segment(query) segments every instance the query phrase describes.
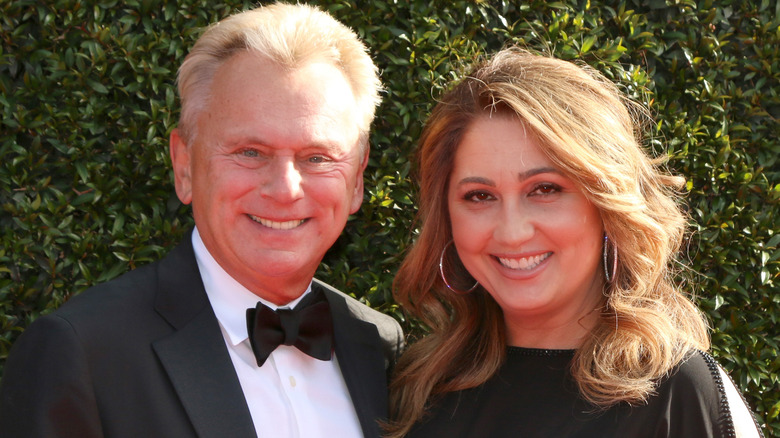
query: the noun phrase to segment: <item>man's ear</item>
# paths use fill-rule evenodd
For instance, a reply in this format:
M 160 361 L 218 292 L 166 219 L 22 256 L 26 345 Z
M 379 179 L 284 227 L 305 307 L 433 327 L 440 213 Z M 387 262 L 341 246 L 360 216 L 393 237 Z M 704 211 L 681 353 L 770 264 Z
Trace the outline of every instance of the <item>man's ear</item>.
M 190 204 L 192 200 L 192 186 L 191 163 L 191 150 L 181 137 L 178 129 L 174 129 L 170 134 L 169 145 L 169 151 L 174 173 L 175 189 L 178 197 L 183 204 Z
M 358 174 L 356 178 L 355 190 L 352 197 L 351 214 L 353 214 L 358 211 L 361 205 L 363 200 L 364 182 L 364 172 L 367 166 L 369 159 L 369 155 L 370 147 L 366 145 L 360 165 Z

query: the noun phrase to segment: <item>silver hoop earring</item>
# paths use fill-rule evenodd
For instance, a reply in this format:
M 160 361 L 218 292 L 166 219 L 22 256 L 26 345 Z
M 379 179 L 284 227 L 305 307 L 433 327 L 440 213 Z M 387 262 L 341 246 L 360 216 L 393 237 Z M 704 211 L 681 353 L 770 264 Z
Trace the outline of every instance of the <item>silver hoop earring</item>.
M 608 264 L 608 252 L 609 240 L 606 234 L 604 235 L 603 254 L 603 261 L 605 277 L 607 283 L 610 284 L 614 282 L 616 276 L 617 264 L 617 250 L 616 245 L 612 245 L 612 274 L 610 275 Z
M 449 245 L 453 243 L 453 240 L 450 240 L 444 247 L 442 251 L 440 256 L 439 267 L 441 277 L 443 281 L 447 288 L 456 293 L 463 295 L 467 294 L 471 292 L 479 285 L 478 281 L 470 288 L 465 291 L 461 291 L 457 289 L 450 285 L 450 284 L 446 278 L 444 271 L 443 265 L 445 252 Z

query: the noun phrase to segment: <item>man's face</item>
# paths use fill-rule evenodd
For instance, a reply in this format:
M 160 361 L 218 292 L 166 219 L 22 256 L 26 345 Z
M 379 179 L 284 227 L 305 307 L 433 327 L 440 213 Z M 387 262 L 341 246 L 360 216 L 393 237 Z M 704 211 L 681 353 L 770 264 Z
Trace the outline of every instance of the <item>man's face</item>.
M 204 243 L 218 263 L 233 277 L 254 293 L 280 305 L 288 302 L 301 294 L 315 272 L 323 256 L 341 233 L 350 214 L 356 212 L 361 204 L 366 156 L 360 151 L 355 100 L 350 86 L 341 71 L 333 65 L 314 62 L 295 70 L 286 70 L 248 52 L 235 55 L 219 68 L 211 86 L 211 98 L 197 119 L 197 137 L 187 146 L 175 131 L 171 137 L 171 154 L 175 170 L 177 195 L 185 203 L 191 203 L 196 224 Z

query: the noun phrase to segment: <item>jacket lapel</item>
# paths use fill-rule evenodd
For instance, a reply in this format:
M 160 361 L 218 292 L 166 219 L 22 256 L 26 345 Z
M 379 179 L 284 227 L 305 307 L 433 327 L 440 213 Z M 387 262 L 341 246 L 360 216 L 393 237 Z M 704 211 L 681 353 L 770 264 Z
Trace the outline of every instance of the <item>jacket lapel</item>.
M 379 437 L 381 433 L 377 420 L 387 418 L 388 403 L 385 361 L 381 346 L 381 341 L 375 325 L 361 320 L 353 316 L 344 297 L 314 280 L 314 285 L 323 289 L 330 305 L 334 324 L 335 350 L 340 368 L 357 414 L 365 437 Z
M 216 318 L 210 305 L 198 271 L 191 243 L 191 234 L 187 234 L 182 242 L 163 261 L 160 271 L 158 294 L 155 305 L 156 311 L 176 329 L 172 334 L 153 343 L 153 347 L 172 383 L 199 437 L 256 437 L 253 423 L 245 399 Z

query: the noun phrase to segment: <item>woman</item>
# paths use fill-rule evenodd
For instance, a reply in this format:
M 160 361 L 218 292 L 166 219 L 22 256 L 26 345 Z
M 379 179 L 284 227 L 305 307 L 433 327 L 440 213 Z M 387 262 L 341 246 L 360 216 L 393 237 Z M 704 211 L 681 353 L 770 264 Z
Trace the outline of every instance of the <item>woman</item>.
M 399 362 L 391 388 L 391 436 L 432 437 L 651 437 L 760 436 L 756 423 L 734 385 L 706 351 L 709 347 L 706 323 L 700 312 L 671 282 L 670 264 L 683 239 L 685 220 L 674 197 L 683 180 L 662 173 L 640 147 L 637 119 L 646 112 L 623 96 L 611 82 L 591 69 L 510 47 L 479 66 L 440 100 L 426 125 L 420 144 L 420 234 L 396 277 L 396 300 L 431 328 L 431 333 L 408 349 Z

